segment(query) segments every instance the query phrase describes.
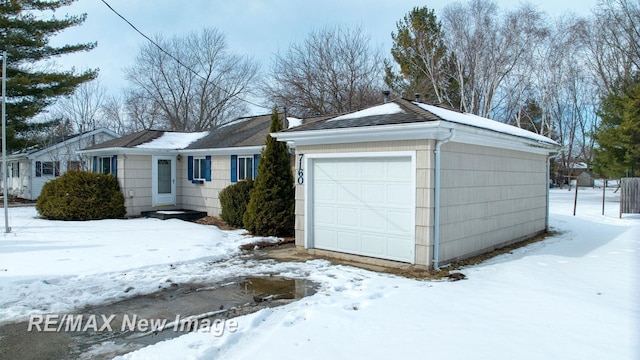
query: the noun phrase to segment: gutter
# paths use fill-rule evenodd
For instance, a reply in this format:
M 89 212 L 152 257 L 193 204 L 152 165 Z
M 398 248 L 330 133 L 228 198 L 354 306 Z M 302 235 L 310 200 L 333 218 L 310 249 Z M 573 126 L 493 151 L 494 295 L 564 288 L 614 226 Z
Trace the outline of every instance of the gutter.
M 433 250 L 433 267 L 435 270 L 439 270 L 439 260 L 440 216 L 440 194 L 441 186 L 440 182 L 441 168 L 441 146 L 450 141 L 455 137 L 455 130 L 450 128 L 450 134 L 447 138 L 440 140 L 436 140 L 435 151 L 434 149 L 435 159 L 434 191 L 434 237 L 433 241 L 434 245 Z

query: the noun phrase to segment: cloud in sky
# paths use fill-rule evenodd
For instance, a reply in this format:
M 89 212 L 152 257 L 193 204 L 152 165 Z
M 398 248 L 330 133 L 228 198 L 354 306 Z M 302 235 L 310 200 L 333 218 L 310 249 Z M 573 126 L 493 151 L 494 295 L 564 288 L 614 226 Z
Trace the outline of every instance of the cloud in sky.
M 158 34 L 168 37 L 181 35 L 207 27 L 218 28 L 225 36 L 232 52 L 252 57 L 261 63 L 263 70 L 268 70 L 273 54 L 288 47 L 290 43 L 302 41 L 310 31 L 326 26 L 340 24 L 350 27 L 361 26 L 365 32 L 371 35 L 372 43 L 382 47 L 385 54 L 389 53 L 391 42 L 390 33 L 396 29 L 396 22 L 414 7 L 425 5 L 439 11 L 454 0 L 443 0 L 427 3 L 416 0 L 320 0 L 239 0 L 227 1 L 193 0 L 174 1 L 162 0 L 105 0 L 149 37 Z M 71 6 L 60 9 L 59 13 L 72 15 L 85 13 L 89 16 L 82 26 L 67 30 L 53 39 L 52 44 L 78 43 L 98 41 L 98 47 L 91 52 L 66 56 L 58 59 L 58 64 L 64 68 L 74 66 L 78 69 L 99 68 L 102 82 L 112 94 L 126 86 L 122 69 L 132 64 L 140 46 L 145 40 L 118 17 L 101 0 L 79 0 Z M 558 15 L 569 10 L 581 15 L 588 15 L 596 0 L 573 0 L 569 1 L 545 0 L 534 0 L 532 4 L 552 15 Z M 501 0 L 496 3 L 503 9 L 511 9 L 518 5 L 510 0 Z

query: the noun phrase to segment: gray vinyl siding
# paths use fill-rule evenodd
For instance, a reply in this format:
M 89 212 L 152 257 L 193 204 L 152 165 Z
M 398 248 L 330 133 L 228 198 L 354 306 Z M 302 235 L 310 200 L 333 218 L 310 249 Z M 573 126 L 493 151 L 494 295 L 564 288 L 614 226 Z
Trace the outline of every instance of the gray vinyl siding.
M 545 230 L 546 204 L 546 156 L 510 150 L 456 143 L 448 143 L 442 146 L 441 163 L 441 223 L 439 261 L 442 263 L 484 252 L 514 241 L 532 236 Z

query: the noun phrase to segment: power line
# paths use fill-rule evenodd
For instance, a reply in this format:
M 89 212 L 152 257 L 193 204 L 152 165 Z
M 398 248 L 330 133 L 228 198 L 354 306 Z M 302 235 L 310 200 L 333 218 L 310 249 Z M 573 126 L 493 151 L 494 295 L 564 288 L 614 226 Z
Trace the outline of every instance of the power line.
M 165 54 L 175 61 L 181 66 L 185 68 L 192 73 L 206 82 L 210 81 L 204 77 L 190 67 L 185 64 L 176 57 L 167 51 L 163 48 L 157 43 L 148 36 L 141 31 L 133 24 L 127 19 L 117 11 L 105 0 L 101 0 L 109 9 L 124 21 L 139 34 Z M 214 87 L 220 90 L 230 96 L 252 105 L 258 107 L 269 110 L 272 110 L 265 106 L 254 103 L 228 91 L 212 82 L 211 83 Z

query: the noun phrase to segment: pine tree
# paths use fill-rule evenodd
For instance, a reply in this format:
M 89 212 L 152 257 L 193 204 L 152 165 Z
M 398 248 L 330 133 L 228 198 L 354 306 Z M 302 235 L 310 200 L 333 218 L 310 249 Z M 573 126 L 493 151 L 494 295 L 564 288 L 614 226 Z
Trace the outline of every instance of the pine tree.
M 59 96 L 71 94 L 81 84 L 97 77 L 97 70 L 87 70 L 77 74 L 75 70 L 63 71 L 52 70 L 45 62 L 57 56 L 94 49 L 96 43 L 77 44 L 58 47 L 49 45 L 50 37 L 70 27 L 80 25 L 85 21 L 87 15 L 56 17 L 52 14 L 58 8 L 69 5 L 77 0 L 60 0 L 56 1 L 38 0 L 8 0 L 0 2 L 0 51 L 7 50 L 7 79 L 6 86 L 7 92 L 6 107 L 7 129 L 7 146 L 9 150 L 22 148 L 33 144 L 34 140 L 30 134 L 48 126 L 55 126 L 55 123 L 45 124 L 33 124 L 28 121 L 39 114 Z
M 636 80 L 622 87 L 617 93 L 613 93 L 604 98 L 597 115 L 602 119 L 594 134 L 594 138 L 598 146 L 595 150 L 594 167 L 595 171 L 611 177 L 624 176 L 637 176 L 640 171 L 640 81 Z
M 441 23 L 437 20 L 434 10 L 424 7 L 414 7 L 402 20 L 397 22 L 397 32 L 391 33 L 393 42 L 391 53 L 394 59 L 400 68 L 400 74 L 395 74 L 389 63 L 385 61 L 385 81 L 389 87 L 397 92 L 401 92 L 405 97 L 412 98 L 415 92 L 422 94 L 424 101 L 430 103 L 444 103 L 457 107 L 459 103 L 456 82 L 452 75 L 455 57 L 449 52 L 444 42 L 444 36 Z
M 250 194 L 250 200 L 243 220 L 245 228 L 253 234 L 261 236 L 279 236 L 292 234 L 294 225 L 294 185 L 290 162 L 290 157 L 286 143 L 279 142 L 267 134 L 266 145 L 261 154 L 258 170 L 258 175 Z M 282 130 L 282 124 L 277 109 L 274 108 L 271 118 L 270 134 Z

